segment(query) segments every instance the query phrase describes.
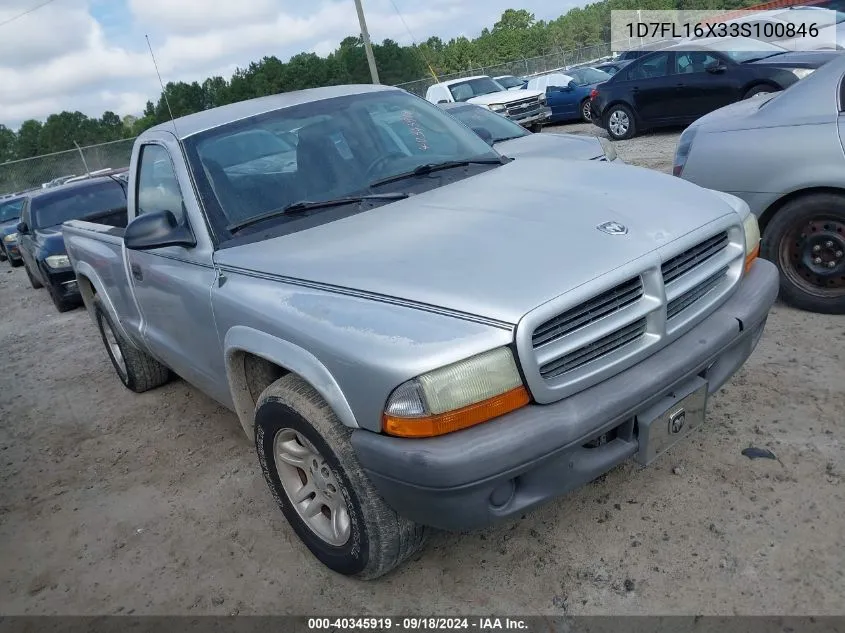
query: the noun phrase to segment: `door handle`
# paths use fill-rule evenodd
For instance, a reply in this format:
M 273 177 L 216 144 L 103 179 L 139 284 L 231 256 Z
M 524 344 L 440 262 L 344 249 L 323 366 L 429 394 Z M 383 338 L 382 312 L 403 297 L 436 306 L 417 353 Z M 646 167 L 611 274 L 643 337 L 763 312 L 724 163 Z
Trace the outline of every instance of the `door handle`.
M 139 264 L 132 263 L 130 268 L 133 276 L 135 279 L 140 281 L 143 280 L 143 272 Z

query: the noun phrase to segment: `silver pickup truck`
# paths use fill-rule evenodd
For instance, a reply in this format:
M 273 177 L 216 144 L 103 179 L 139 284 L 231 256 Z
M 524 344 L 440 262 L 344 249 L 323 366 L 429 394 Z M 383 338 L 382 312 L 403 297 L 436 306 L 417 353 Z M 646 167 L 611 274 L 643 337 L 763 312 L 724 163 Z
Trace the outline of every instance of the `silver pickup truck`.
M 122 384 L 139 393 L 179 376 L 235 412 L 247 437 L 253 440 L 268 486 L 294 531 L 321 562 L 337 572 L 366 579 L 383 575 L 419 549 L 429 529 L 468 530 L 516 515 L 587 483 L 631 457 L 645 465 L 705 421 L 707 399 L 740 368 L 759 340 L 779 286 L 775 266 L 757 257 L 760 232 L 745 202 L 653 171 L 630 166 L 539 157 L 507 158 L 438 107 L 396 88 L 347 85 L 281 94 L 197 113 L 148 130 L 135 142 L 129 175 L 129 222 L 125 229 L 72 220 L 63 226 L 65 243 L 88 311 Z

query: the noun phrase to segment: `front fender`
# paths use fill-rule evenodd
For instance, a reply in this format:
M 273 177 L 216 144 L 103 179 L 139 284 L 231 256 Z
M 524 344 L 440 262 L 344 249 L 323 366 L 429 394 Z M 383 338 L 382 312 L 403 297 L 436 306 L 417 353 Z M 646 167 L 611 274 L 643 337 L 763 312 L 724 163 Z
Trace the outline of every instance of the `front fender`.
M 245 326 L 234 326 L 227 331 L 224 340 L 224 351 L 229 385 L 236 411 L 245 432 L 252 442 L 254 438 L 254 403 L 247 388 L 245 374 L 238 367 L 239 354 L 246 352 L 262 358 L 300 376 L 320 394 L 345 426 L 353 428 L 359 427 L 355 416 L 338 383 L 326 367 L 313 354 L 294 344 L 253 328 Z

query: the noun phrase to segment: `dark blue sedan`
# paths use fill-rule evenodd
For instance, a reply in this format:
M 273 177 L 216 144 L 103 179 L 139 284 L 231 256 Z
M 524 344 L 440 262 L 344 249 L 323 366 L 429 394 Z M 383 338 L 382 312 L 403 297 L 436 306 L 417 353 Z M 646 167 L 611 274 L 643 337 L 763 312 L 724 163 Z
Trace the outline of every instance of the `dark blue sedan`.
M 591 121 L 590 110 L 590 93 L 597 85 L 610 79 L 611 75 L 601 70 L 589 67 L 566 70 L 565 75 L 572 78 L 567 85 L 561 86 L 548 83 L 543 76 L 532 78 L 528 83 L 528 88 L 532 89 L 545 84 L 547 103 L 552 112 L 550 123 L 576 120 Z M 563 77 L 563 75 L 554 74 L 549 77 Z

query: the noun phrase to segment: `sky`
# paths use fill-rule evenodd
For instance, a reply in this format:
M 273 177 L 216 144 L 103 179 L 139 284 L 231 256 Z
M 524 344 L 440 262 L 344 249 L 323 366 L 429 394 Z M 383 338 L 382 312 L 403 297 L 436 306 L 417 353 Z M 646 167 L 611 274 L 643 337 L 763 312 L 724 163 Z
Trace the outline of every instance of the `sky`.
M 41 119 L 63 110 L 78 111 L 98 118 L 106 110 L 139 116 L 148 100 L 156 100 L 161 91 L 144 35 L 148 35 L 164 82 L 201 80 L 218 74 L 228 79 L 236 69 L 270 55 L 285 60 L 304 50 L 327 56 L 345 36 L 360 32 L 354 0 L 56 0 L 6 24 L 2 23 L 44 2 L 40 0 L 0 0 L 0 122 L 15 130 L 27 118 Z M 476 37 L 484 27 L 491 27 L 506 8 L 527 9 L 538 19 L 554 19 L 582 1 L 564 0 L 363 0 L 368 29 L 374 43 L 389 38 L 406 45 L 413 42 L 400 17 L 400 13 L 414 38 L 422 41 L 435 34 L 446 40 L 456 36 Z

